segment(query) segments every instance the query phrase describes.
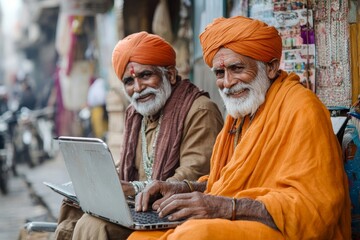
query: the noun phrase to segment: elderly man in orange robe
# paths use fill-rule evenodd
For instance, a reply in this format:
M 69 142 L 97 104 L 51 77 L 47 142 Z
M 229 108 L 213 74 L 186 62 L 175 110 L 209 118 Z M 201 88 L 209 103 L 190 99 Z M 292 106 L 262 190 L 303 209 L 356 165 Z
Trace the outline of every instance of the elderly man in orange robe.
M 225 124 L 216 141 L 212 157 L 210 175 L 201 177 L 197 182 L 169 183 L 158 181 L 153 183 L 137 196 L 136 207 L 138 211 L 145 211 L 150 208 L 157 210 L 160 216 L 167 216 L 170 220 L 189 219 L 178 227 L 167 231 L 159 231 L 133 232 L 128 239 L 194 239 L 198 240 L 239 239 L 351 239 L 350 204 L 346 175 L 343 168 L 341 149 L 332 128 L 329 112 L 314 93 L 302 86 L 297 75 L 279 70 L 279 64 L 282 50 L 281 39 L 276 29 L 260 21 L 238 16 L 231 18 L 219 18 L 209 25 L 200 36 L 205 61 L 212 69 L 216 77 L 216 82 L 228 112 Z M 159 193 L 163 196 L 149 206 L 149 197 Z

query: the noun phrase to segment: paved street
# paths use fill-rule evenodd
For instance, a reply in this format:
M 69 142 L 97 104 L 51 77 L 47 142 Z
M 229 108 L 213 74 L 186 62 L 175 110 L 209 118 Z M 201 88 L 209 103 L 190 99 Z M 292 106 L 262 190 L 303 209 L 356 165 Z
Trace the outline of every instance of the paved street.
M 62 158 L 59 156 L 46 162 L 41 165 L 31 169 L 24 165 L 20 165 L 18 170 L 20 177 L 12 177 L 9 186 L 9 194 L 5 196 L 0 194 L 0 240 L 9 240 L 18 239 L 19 231 L 27 220 L 40 221 L 54 221 L 57 217 L 62 197 L 45 186 L 42 182 L 45 181 L 50 181 L 56 183 L 62 183 L 69 180 Z M 46 236 L 40 239 L 48 239 Z
M 10 182 L 10 191 L 8 195 L 4 196 L 0 194 L 0 240 L 13 239 L 17 239 L 19 234 L 19 230 L 29 216 L 30 217 L 43 215 L 47 212 L 45 208 L 39 204 L 36 204 L 30 197 L 25 181 L 20 177 L 12 178 Z
M 19 176 L 20 177 L 12 178 L 9 184 L 9 194 L 5 196 L 3 195 L 0 196 L 0 240 L 10 239 L 17 239 L 19 234 L 19 230 L 24 224 L 27 218 L 32 217 L 38 216 L 45 215 L 47 212 L 46 208 L 40 204 L 36 202 L 34 198 L 31 198 L 29 193 L 28 188 L 23 178 Z

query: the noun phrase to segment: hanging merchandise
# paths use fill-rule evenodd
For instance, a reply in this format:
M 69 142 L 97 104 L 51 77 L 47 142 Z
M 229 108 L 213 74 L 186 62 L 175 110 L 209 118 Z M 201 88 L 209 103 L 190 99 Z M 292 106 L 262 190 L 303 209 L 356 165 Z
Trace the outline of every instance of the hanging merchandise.
M 59 72 L 61 90 L 63 97 L 63 104 L 66 110 L 74 110 L 76 111 L 82 109 L 87 103 L 87 95 L 91 80 L 93 76 L 93 71 L 94 67 L 92 62 L 86 61 L 77 61 L 73 63 L 73 65 L 70 74 L 67 74 L 65 68 L 61 69 Z
M 249 17 L 256 19 L 258 19 L 268 24 L 269 25 L 274 26 L 275 22 L 273 11 L 274 11 L 274 5 L 271 0 L 264 0 L 260 1 L 256 0 L 249 0 L 249 7 L 248 5 L 249 11 Z
M 191 55 L 190 53 L 189 46 L 191 40 L 193 36 L 191 25 L 190 16 L 190 11 L 191 3 L 186 0 L 182 0 L 180 11 L 179 16 L 180 14 L 180 20 L 178 32 L 175 40 L 173 44 L 174 49 L 176 53 L 176 67 L 180 76 L 184 78 L 189 78 L 190 71 L 191 69 L 189 60 Z
M 330 106 L 350 106 L 352 99 L 352 88 L 350 76 L 349 43 L 349 26 L 348 22 L 349 10 L 349 4 L 347 0 L 296 0 L 249 0 L 249 17 L 259 19 L 277 28 L 282 36 L 283 44 L 283 53 L 280 67 L 288 72 L 293 71 L 297 73 L 300 77 L 300 81 L 307 87 L 313 90 L 325 105 Z
M 113 8 L 114 1 L 112 0 L 61 0 L 61 12 L 70 15 L 75 15 L 84 16 L 86 15 L 91 16 L 95 15 L 99 13 L 104 13 L 108 11 L 112 6 Z
M 190 69 L 189 60 L 190 56 L 189 49 L 189 42 L 187 39 L 183 38 L 177 38 L 173 45 L 174 49 L 176 53 L 176 67 L 180 76 L 184 78 L 189 78 Z
M 69 23 L 71 27 L 70 30 L 70 46 L 69 51 L 67 55 L 68 60 L 67 61 L 66 74 L 68 75 L 70 74 L 72 70 L 72 66 L 75 59 L 74 59 L 76 55 L 75 52 L 79 50 L 78 47 L 79 46 L 78 41 L 78 37 L 76 36 L 80 36 L 82 33 L 82 26 L 84 21 L 84 17 L 74 16 L 69 16 Z
M 167 0 L 160 0 L 155 10 L 154 15 L 152 26 L 152 32 L 160 36 L 170 43 L 172 43 L 173 39 L 173 35 L 171 25 L 171 21 L 168 7 Z
M 232 1 L 231 3 L 232 5 L 230 9 L 229 15 L 230 17 L 237 16 L 245 16 L 245 18 L 248 14 L 248 0 L 240 0 L 236 1 Z
M 91 48 L 93 38 L 91 29 L 93 29 L 93 22 L 94 18 L 91 16 L 86 17 L 84 16 L 67 16 L 65 21 L 64 21 L 62 29 L 57 37 L 60 37 L 67 42 L 66 47 L 61 47 L 60 41 L 58 45 L 60 64 L 59 77 L 62 95 L 63 95 L 62 99 L 65 110 L 79 110 L 85 106 L 87 101 L 87 94 L 90 83 L 94 75 L 94 65 L 95 63 L 92 54 L 87 54 L 87 50 Z M 90 56 L 90 59 L 85 58 Z
M 313 21 L 313 13 L 311 9 L 308 9 L 307 2 L 306 0 L 300 1 L 269 0 L 267 1 L 250 1 L 250 17 L 259 19 L 277 28 L 282 38 L 283 45 L 283 49 L 280 68 L 288 72 L 294 72 L 298 74 L 303 85 L 315 92 L 315 68 L 314 64 L 315 58 L 315 37 Z
M 350 67 L 352 86 L 352 103 L 356 103 L 360 94 L 360 67 L 359 69 L 360 63 L 360 24 L 360 1 L 356 0 L 349 0 L 349 11 L 348 15 L 349 31 L 349 35 L 350 61 L 351 65 Z
M 352 89 L 350 76 L 349 43 L 348 4 L 348 0 L 315 0 L 314 6 L 315 16 L 315 30 L 317 34 L 316 40 L 317 52 L 316 70 L 317 80 L 317 94 L 324 103 L 329 106 L 350 106 L 352 99 Z
M 69 17 L 67 14 L 61 13 L 60 12 L 57 23 L 56 32 L 55 46 L 58 53 L 60 57 L 67 56 L 70 50 L 71 34 L 70 35 L 71 29 L 71 27 L 69 21 Z
M 274 12 L 276 23 L 275 27 L 277 27 L 282 37 L 283 43 L 283 50 L 282 59 L 280 67 L 289 72 L 294 72 L 298 74 L 303 85 L 315 92 L 315 68 L 314 64 L 315 58 L 315 37 L 313 21 L 313 14 L 312 10 L 307 9 L 305 4 L 303 3 L 296 4 L 288 3 L 290 5 L 285 6 L 290 10 L 286 12 L 280 11 Z M 277 7 L 275 4 L 274 11 Z

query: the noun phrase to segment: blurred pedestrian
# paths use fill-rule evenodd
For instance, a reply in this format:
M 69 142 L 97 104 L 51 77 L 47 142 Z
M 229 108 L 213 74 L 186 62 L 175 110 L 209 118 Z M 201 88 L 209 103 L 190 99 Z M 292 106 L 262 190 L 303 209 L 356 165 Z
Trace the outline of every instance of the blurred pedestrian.
M 37 100 L 34 92 L 30 83 L 30 81 L 27 76 L 21 83 L 21 88 L 19 104 L 19 110 L 23 107 L 25 107 L 31 110 L 34 110 L 36 107 Z
M 99 138 L 104 138 L 105 135 L 108 129 L 108 116 L 106 108 L 106 93 L 107 95 L 105 79 L 101 78 L 97 78 L 91 85 L 88 92 L 87 101 L 88 106 L 91 112 L 91 128 L 93 136 Z

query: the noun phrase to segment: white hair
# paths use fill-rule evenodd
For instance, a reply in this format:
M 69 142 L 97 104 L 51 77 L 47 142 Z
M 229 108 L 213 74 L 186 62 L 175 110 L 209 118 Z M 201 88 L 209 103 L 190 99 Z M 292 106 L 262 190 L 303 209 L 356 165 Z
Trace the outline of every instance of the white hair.
M 257 67 L 258 69 L 256 77 L 249 83 L 240 82 L 230 88 L 219 89 L 219 92 L 223 100 L 228 113 L 235 118 L 243 117 L 247 115 L 253 115 L 265 100 L 266 93 L 271 84 L 266 72 L 266 64 L 260 61 L 257 61 Z M 249 89 L 249 94 L 241 98 L 231 98 L 228 94 L 240 91 L 244 89 Z
M 130 97 L 125 90 L 125 97 L 129 100 L 131 105 L 143 116 L 151 116 L 159 112 L 165 105 L 167 101 L 171 94 L 172 90 L 170 82 L 166 75 L 167 69 L 163 67 L 156 67 L 162 74 L 162 81 L 159 88 L 157 89 L 150 87 L 148 87 L 141 92 L 140 93 L 136 92 Z M 148 94 L 154 94 L 155 98 L 151 100 L 144 102 L 138 102 L 137 99 Z

